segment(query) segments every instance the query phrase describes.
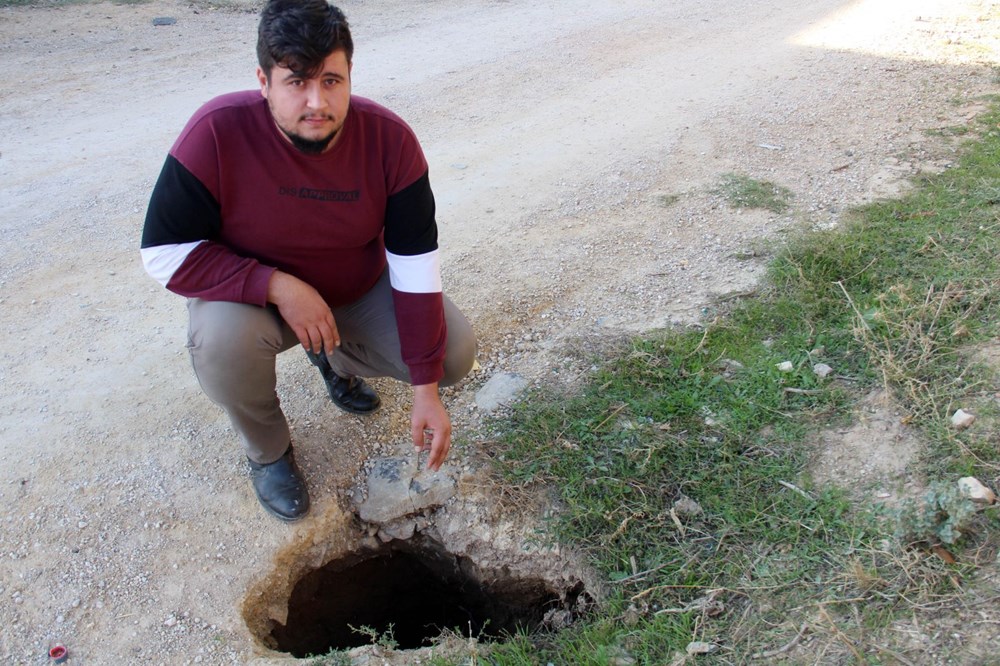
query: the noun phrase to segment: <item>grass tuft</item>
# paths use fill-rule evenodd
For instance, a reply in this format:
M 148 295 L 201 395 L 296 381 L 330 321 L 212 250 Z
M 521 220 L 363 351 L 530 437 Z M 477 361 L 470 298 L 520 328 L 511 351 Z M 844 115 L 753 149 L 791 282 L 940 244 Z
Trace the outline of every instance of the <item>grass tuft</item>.
M 729 205 L 735 208 L 751 208 L 764 209 L 776 213 L 784 213 L 788 208 L 792 193 L 789 189 L 771 182 L 758 180 L 739 174 L 730 173 L 722 176 L 720 185 L 716 188 L 715 193 L 722 196 Z

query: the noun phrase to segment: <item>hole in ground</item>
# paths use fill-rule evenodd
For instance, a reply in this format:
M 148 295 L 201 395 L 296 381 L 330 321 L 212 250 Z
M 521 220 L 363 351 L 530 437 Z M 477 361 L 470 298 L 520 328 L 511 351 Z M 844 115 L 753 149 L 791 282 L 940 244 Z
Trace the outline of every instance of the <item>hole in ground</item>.
M 379 636 L 391 637 L 402 650 L 427 646 L 447 628 L 482 639 L 498 638 L 521 629 L 531 630 L 540 626 L 547 611 L 573 606 L 582 591 L 582 583 L 572 590 L 558 590 L 542 579 L 517 579 L 492 571 L 486 578 L 472 560 L 449 553 L 439 544 L 425 537 L 392 542 L 377 550 L 353 553 L 304 574 L 292 588 L 286 624 L 274 623 L 270 637 L 279 650 L 300 658 L 370 644 L 374 638 L 355 629 L 373 630 Z

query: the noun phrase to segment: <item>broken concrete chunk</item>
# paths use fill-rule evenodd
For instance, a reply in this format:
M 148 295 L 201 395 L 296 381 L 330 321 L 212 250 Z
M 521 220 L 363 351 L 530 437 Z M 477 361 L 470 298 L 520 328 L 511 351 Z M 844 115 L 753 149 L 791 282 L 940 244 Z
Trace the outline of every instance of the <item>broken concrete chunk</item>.
M 951 418 L 952 426 L 960 430 L 967 428 L 972 425 L 976 418 L 973 414 L 960 409 L 958 409 Z
M 365 500 L 357 507 L 360 518 L 367 522 L 384 523 L 412 512 L 412 503 L 409 496 L 409 485 L 416 471 L 416 457 L 388 457 L 375 460 L 367 481 L 367 491 Z
M 369 477 L 369 487 L 374 480 L 383 483 L 397 483 L 404 479 L 410 480 L 416 472 L 417 460 L 409 456 L 395 456 L 376 459 L 373 463 L 371 473 Z
M 385 524 L 421 511 L 438 508 L 456 493 L 456 482 L 452 475 L 443 470 L 432 472 L 426 469 L 417 474 L 417 456 L 396 456 L 375 459 L 367 483 L 367 491 L 364 501 L 359 504 L 355 500 L 355 506 L 361 519 L 366 522 Z
M 442 470 L 434 471 L 425 470 L 412 479 L 410 486 L 410 498 L 414 511 L 418 511 L 437 507 L 442 505 L 456 494 L 456 482 L 451 475 Z
M 414 534 L 416 530 L 416 521 L 409 519 L 399 519 L 383 525 L 378 532 L 378 537 L 381 541 L 386 542 L 394 540 L 405 540 L 411 538 Z
M 976 502 L 987 504 L 994 504 L 997 499 L 995 494 L 992 490 L 985 486 L 977 479 L 973 477 L 964 477 L 958 480 L 958 484 L 960 491 L 963 495 Z
M 492 411 L 503 405 L 510 403 L 528 384 L 527 380 L 517 374 L 509 373 L 497 373 L 476 393 L 475 399 L 476 405 L 481 409 L 488 412 Z

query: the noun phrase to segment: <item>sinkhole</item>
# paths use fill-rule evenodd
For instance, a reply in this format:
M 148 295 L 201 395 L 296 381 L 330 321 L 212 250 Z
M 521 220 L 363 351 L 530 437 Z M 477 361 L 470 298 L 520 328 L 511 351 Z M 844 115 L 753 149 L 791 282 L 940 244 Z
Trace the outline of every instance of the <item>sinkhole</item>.
M 485 571 L 468 557 L 451 554 L 442 545 L 429 538 L 417 537 L 349 553 L 314 569 L 304 571 L 291 588 L 285 622 L 270 621 L 270 634 L 261 638 L 275 649 L 301 658 L 371 644 L 374 636 L 392 638 L 398 649 L 407 650 L 430 646 L 446 629 L 482 640 L 501 640 L 510 633 L 541 628 L 553 613 L 569 614 L 586 595 L 579 578 L 566 589 L 566 582 L 554 583 L 541 577 L 513 576 L 505 567 Z

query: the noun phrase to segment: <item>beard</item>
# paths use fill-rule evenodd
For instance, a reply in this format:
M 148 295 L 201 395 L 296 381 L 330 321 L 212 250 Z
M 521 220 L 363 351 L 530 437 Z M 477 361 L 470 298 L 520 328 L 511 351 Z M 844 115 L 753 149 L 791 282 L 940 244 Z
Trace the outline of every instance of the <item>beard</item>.
M 279 125 L 278 126 L 284 135 L 288 138 L 294 147 L 305 154 L 316 155 L 323 153 L 337 134 L 337 129 L 324 138 L 318 139 L 308 139 L 299 135 L 289 131 Z

